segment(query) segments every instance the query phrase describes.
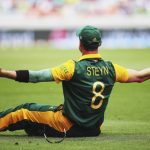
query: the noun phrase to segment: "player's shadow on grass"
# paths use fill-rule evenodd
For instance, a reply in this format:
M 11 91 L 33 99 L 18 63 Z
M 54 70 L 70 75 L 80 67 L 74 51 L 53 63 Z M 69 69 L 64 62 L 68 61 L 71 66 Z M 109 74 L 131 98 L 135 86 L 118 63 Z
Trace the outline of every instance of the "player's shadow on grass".
M 147 135 L 143 134 L 123 133 L 125 134 L 117 133 L 104 133 L 100 135 L 95 137 L 78 137 L 74 138 L 70 137 L 66 137 L 66 140 L 69 141 L 92 141 L 90 140 L 95 141 L 127 141 L 131 140 L 129 141 L 143 140 L 147 140 L 149 139 L 150 141 L 150 134 L 145 134 Z M 29 136 L 25 134 L 18 134 L 18 136 L 15 132 L 15 134 L 10 133 L 12 134 L 7 133 L 3 134 L 1 132 L 0 137 L 0 141 L 1 139 L 4 140 L 8 140 L 12 139 L 10 140 L 17 139 L 27 139 L 25 140 L 32 139 L 44 139 L 44 135 L 42 136 Z M 56 139 L 53 137 L 48 137 L 51 139 Z
M 30 136 L 27 135 L 19 135 L 13 134 L 15 135 L 11 134 L 0 134 L 0 138 L 9 138 L 13 137 L 16 138 L 26 138 Z

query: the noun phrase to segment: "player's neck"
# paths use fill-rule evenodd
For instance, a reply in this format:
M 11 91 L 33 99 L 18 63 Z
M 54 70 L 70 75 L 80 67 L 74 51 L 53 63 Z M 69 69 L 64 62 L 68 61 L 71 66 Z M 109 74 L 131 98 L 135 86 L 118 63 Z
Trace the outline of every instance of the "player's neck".
M 88 51 L 84 50 L 83 52 L 82 50 L 82 55 L 95 54 L 99 53 L 98 52 L 98 50 L 90 51 Z

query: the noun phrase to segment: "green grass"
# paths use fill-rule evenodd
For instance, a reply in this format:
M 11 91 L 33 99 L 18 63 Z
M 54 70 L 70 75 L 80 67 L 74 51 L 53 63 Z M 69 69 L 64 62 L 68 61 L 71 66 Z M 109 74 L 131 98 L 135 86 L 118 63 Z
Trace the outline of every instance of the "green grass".
M 61 149 L 70 150 L 89 150 L 93 149 L 100 150 L 146 150 L 150 149 L 150 85 L 150 81 L 145 81 L 147 82 L 141 84 L 137 83 L 131 84 L 121 84 L 117 83 L 114 88 L 105 115 L 105 122 L 103 126 L 102 133 L 100 136 L 92 138 L 67 138 L 63 143 L 59 144 L 51 144 L 47 143 L 43 137 L 27 137 L 23 131 L 9 132 L 9 131 L 0 133 L 0 150 L 24 150 L 28 149 L 35 150 L 41 149 L 44 150 L 48 149 L 55 150 Z M 28 84 L 19 83 L 6 79 L 0 78 L 0 112 L 4 109 L 28 102 L 35 102 L 39 103 L 57 105 L 63 102 L 63 96 L 61 86 L 61 84 L 50 83 Z M 40 48 L 22 49 L 8 49 L 4 50 L 0 49 L 0 67 L 14 70 L 15 69 L 32 69 L 36 70 L 55 66 L 71 58 L 77 60 L 80 55 L 80 52 L 76 50 L 67 51 L 55 50 L 50 50 L 46 47 L 38 47 Z M 102 50 L 101 53 L 106 60 L 110 60 L 114 62 L 129 68 L 141 69 L 150 66 L 150 50 Z M 49 139 L 54 140 L 53 137 Z

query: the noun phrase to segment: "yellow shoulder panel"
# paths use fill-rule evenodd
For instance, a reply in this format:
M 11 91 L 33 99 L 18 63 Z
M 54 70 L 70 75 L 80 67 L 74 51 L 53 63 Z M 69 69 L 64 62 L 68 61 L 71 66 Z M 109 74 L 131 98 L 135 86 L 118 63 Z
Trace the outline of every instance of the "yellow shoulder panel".
M 75 67 L 75 62 L 72 60 L 68 60 L 68 61 L 60 65 L 53 68 L 52 69 L 52 74 L 54 78 L 55 81 L 58 82 L 65 80 L 67 81 L 71 80 L 72 76 L 73 78 Z
M 123 67 L 116 64 L 113 64 L 115 69 L 116 77 L 116 82 L 126 82 L 128 79 L 128 73 L 127 69 Z

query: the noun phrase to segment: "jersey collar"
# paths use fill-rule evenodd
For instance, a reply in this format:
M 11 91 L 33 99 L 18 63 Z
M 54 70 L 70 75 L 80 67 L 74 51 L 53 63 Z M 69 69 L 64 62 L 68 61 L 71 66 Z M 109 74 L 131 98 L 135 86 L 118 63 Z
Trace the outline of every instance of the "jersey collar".
M 82 55 L 84 56 L 80 57 L 79 61 L 84 59 L 95 58 L 101 58 L 101 55 L 99 54 L 85 54 L 87 55 Z

